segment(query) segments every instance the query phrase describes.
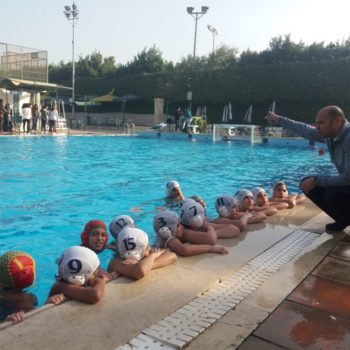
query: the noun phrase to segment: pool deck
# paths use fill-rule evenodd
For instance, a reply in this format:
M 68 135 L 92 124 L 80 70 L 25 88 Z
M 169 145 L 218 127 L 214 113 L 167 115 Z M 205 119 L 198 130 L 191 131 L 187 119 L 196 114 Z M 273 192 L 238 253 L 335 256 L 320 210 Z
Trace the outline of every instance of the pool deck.
M 283 211 L 267 219 L 265 223 L 250 225 L 248 231 L 233 239 L 221 240 L 217 243 L 229 249 L 229 255 L 206 254 L 190 257 L 179 257 L 175 264 L 150 272 L 143 280 L 135 281 L 122 277 L 108 284 L 102 301 L 92 306 L 71 300 L 59 306 L 47 305 L 27 314 L 25 321 L 16 325 L 7 322 L 0 325 L 0 349 L 84 349 L 88 346 L 92 349 L 174 349 L 178 348 L 195 349 L 235 349 L 243 343 L 241 349 L 280 349 L 279 344 L 288 349 L 300 349 L 309 348 L 297 342 L 283 342 L 282 330 L 291 333 L 296 323 L 304 321 L 294 310 L 294 325 L 285 314 L 290 308 L 290 304 L 309 309 L 300 293 L 289 294 L 311 273 L 308 278 L 334 280 L 344 289 L 349 288 L 349 274 L 345 273 L 346 283 L 333 277 L 323 277 L 322 271 L 332 275 L 332 266 L 347 268 L 344 258 L 327 256 L 344 237 L 346 233 L 329 234 L 324 232 L 324 224 L 332 221 L 308 201 L 297 208 Z M 201 308 L 201 300 L 218 302 L 225 299 L 222 288 L 227 283 L 231 283 L 238 276 L 244 276 L 239 290 L 234 292 L 232 305 L 227 301 L 225 305 L 205 313 L 199 321 L 195 319 L 197 311 L 193 307 Z M 182 325 L 181 329 L 187 335 L 169 335 L 165 326 L 170 319 L 181 324 L 176 317 L 183 312 L 187 315 L 188 322 L 201 326 L 193 326 L 191 331 Z M 350 326 L 334 320 L 332 331 L 346 332 L 350 335 Z M 271 255 L 266 259 L 273 261 L 277 255 L 283 259 L 274 267 L 260 262 L 269 251 Z M 244 271 L 255 262 L 261 264 L 254 267 L 257 277 L 245 277 Z M 335 318 L 349 323 L 349 303 L 347 303 L 347 316 L 337 314 Z M 350 244 L 343 240 L 338 246 L 338 250 Z M 141 344 L 144 338 L 152 341 L 153 345 Z M 298 248 L 291 252 L 284 253 L 283 249 L 288 249 L 292 246 Z M 328 333 L 325 327 L 318 339 L 328 339 L 321 336 Z M 305 236 L 310 240 L 304 243 L 299 239 Z M 326 312 L 315 310 L 323 316 Z M 311 284 L 307 278 L 304 283 Z M 263 345 L 254 346 L 255 342 Z M 344 349 L 350 347 L 349 342 Z M 155 334 L 160 328 L 160 334 Z M 297 237 L 295 242 L 290 240 Z M 315 332 L 315 327 L 310 330 Z

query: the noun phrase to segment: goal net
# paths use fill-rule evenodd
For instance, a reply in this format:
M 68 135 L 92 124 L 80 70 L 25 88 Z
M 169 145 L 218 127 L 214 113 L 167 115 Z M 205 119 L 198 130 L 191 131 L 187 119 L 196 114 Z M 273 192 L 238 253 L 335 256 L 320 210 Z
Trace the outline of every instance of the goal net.
M 213 124 L 212 131 L 213 137 L 213 141 L 238 141 L 254 143 L 258 143 L 262 142 L 262 138 L 260 132 L 260 127 L 255 125 L 247 124 L 248 125 L 238 124 Z

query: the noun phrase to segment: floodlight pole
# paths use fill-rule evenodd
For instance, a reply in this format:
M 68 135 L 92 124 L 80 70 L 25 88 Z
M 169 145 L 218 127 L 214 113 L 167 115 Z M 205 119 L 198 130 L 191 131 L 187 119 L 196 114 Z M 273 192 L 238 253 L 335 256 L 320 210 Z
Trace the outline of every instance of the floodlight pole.
M 207 26 L 207 27 L 210 32 L 212 33 L 213 38 L 213 42 L 212 46 L 213 44 L 212 51 L 214 55 L 215 49 L 215 36 L 219 34 L 218 33 L 217 29 L 210 25 Z
M 75 26 L 79 18 L 79 11 L 76 4 L 73 1 L 72 8 L 68 7 L 70 6 L 65 6 L 65 10 L 64 13 L 68 21 L 71 23 L 72 27 L 72 117 L 75 122 Z
M 194 8 L 192 7 L 187 7 L 187 13 L 191 15 L 194 18 L 195 22 L 194 42 L 193 53 L 192 68 L 191 70 L 190 83 L 189 85 L 191 90 L 192 88 L 192 76 L 194 68 L 195 63 L 196 51 L 197 31 L 197 25 L 198 21 L 203 15 L 207 13 L 209 7 L 205 6 L 201 6 L 201 11 L 194 12 Z M 190 109 L 192 109 L 192 91 L 188 91 L 187 95 L 191 97 L 189 101 Z
M 196 50 L 197 32 L 197 24 L 199 19 L 205 14 L 206 14 L 209 8 L 210 7 L 205 6 L 201 6 L 201 11 L 193 12 L 194 8 L 192 7 L 187 7 L 187 12 L 194 18 L 195 22 L 194 42 L 193 55 L 193 62 L 194 62 L 196 54 Z

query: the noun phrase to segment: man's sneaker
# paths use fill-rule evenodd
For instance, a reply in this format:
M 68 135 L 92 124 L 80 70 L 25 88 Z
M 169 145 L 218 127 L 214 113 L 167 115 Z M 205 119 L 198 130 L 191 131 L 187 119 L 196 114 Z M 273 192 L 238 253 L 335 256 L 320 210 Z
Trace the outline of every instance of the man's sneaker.
M 349 223 L 341 221 L 336 221 L 336 222 L 329 224 L 326 225 L 326 231 L 341 231 L 345 229 L 349 224 Z

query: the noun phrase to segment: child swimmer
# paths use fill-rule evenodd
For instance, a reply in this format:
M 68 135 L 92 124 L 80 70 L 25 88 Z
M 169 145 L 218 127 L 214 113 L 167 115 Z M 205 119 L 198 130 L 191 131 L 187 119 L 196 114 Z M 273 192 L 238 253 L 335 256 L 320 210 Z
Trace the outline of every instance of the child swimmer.
M 79 246 L 72 246 L 64 251 L 62 255 L 56 262 L 58 265 L 58 273 L 57 280 L 51 288 L 46 304 L 51 303 L 57 305 L 62 303 L 68 298 L 79 301 L 93 304 L 101 300 L 104 294 L 105 284 L 111 280 L 104 274 L 97 275 L 99 270 L 100 261 L 96 253 L 87 247 Z
M 177 260 L 176 254 L 172 253 L 166 249 L 152 249 L 150 248 L 147 234 L 138 228 L 125 227 L 118 235 L 117 242 L 117 248 L 118 254 L 109 262 L 108 271 L 112 272 L 116 272 L 121 275 L 137 280 L 146 276 L 151 270 L 166 266 L 173 263 Z
M 153 223 L 154 231 L 155 231 L 160 242 L 160 248 L 168 248 L 176 253 L 181 256 L 189 256 L 196 255 L 209 252 L 210 253 L 224 254 L 228 254 L 228 251 L 223 247 L 218 246 L 209 244 L 185 244 L 183 237 L 183 228 L 178 217 L 176 213 L 172 211 L 162 211 L 157 214 L 154 218 Z
M 259 211 L 265 208 L 265 209 L 271 207 L 275 208 L 278 210 L 280 210 L 288 208 L 290 206 L 285 202 L 270 202 L 268 197 L 264 189 L 260 187 L 256 187 L 251 191 L 253 195 L 254 199 L 255 206 L 253 208 L 254 211 Z M 268 215 L 265 211 L 264 214 Z
M 275 181 L 272 187 L 271 192 L 272 197 L 270 199 L 271 202 L 283 202 L 288 204 L 288 208 L 292 208 L 299 204 L 303 204 L 304 203 L 306 199 L 305 195 L 301 194 L 294 194 L 288 195 L 288 191 L 286 187 L 286 184 L 282 181 Z
M 0 256 L 0 322 L 9 321 L 16 323 L 23 321 L 26 313 L 34 309 L 37 304 L 37 299 L 35 295 L 31 293 L 27 293 L 22 289 L 29 287 L 34 283 L 35 277 L 35 263 L 33 258 L 27 253 L 20 251 L 10 251 Z
M 215 223 L 232 223 L 240 228 L 241 231 L 247 227 L 247 224 L 256 223 L 260 222 L 264 220 L 266 216 L 261 213 L 243 212 L 238 210 L 237 200 L 235 197 L 228 195 L 222 195 L 217 198 L 215 202 L 215 206 L 216 210 L 219 215 L 220 216 L 212 221 Z

